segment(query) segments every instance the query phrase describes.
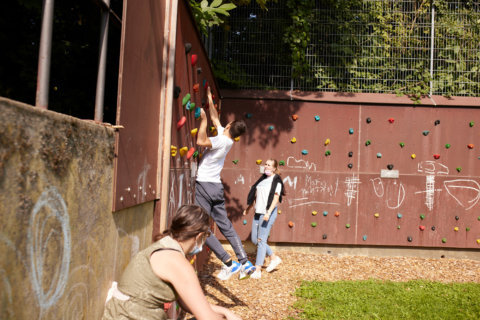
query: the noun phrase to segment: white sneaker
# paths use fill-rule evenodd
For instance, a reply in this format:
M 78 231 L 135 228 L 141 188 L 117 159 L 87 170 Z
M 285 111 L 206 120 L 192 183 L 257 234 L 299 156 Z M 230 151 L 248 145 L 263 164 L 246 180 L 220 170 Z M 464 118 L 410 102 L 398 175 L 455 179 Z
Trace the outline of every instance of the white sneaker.
M 241 267 L 240 273 L 239 276 L 239 280 L 248 279 L 252 273 L 256 270 L 256 268 L 250 261 L 246 261 Z
M 250 276 L 250 278 L 256 279 L 260 279 L 261 277 L 261 270 L 257 269 L 256 268 L 255 272 L 253 272 Z
M 240 271 L 241 267 L 241 264 L 235 261 L 232 261 L 232 264 L 229 268 L 227 265 L 223 264 L 222 268 L 218 275 L 216 276 L 221 280 L 227 280 L 234 274 Z
M 283 261 L 279 258 L 281 257 L 276 256 L 275 258 L 271 260 L 267 268 L 266 269 L 267 272 L 271 272 Z

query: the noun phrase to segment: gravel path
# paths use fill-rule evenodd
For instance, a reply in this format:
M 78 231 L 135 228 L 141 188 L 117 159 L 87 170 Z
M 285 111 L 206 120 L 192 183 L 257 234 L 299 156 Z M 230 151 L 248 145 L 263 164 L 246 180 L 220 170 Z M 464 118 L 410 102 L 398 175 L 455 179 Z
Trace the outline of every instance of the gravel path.
M 350 256 L 336 257 L 328 255 L 282 251 L 279 254 L 283 261 L 276 271 L 267 274 L 263 269 L 261 279 L 249 279 L 240 281 L 236 276 L 226 281 L 218 280 L 215 276 L 219 271 L 221 266 L 219 260 L 212 254 L 205 268 L 199 275 L 200 280 L 210 302 L 230 308 L 244 319 L 267 320 L 274 320 L 283 319 L 288 315 L 292 315 L 293 311 L 290 307 L 295 301 L 293 294 L 303 280 L 331 281 L 376 279 L 396 281 L 404 281 L 420 279 L 442 282 L 473 282 L 480 283 L 480 261 L 459 259 L 435 259 L 419 258 Z M 248 255 L 251 261 L 255 260 L 254 256 Z

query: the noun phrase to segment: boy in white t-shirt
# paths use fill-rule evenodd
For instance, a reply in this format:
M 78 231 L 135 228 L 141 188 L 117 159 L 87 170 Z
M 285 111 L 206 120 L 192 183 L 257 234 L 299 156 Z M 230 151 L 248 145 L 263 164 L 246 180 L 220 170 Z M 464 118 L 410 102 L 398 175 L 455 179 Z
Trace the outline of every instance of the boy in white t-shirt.
M 224 190 L 220 175 L 223 168 L 226 156 L 233 144 L 233 139 L 243 134 L 246 130 L 246 126 L 243 120 L 230 122 L 224 127 L 220 124 L 218 113 L 213 103 L 210 87 L 207 87 L 207 94 L 209 105 L 209 113 L 213 124 L 216 128 L 218 133 L 216 137 L 207 137 L 207 119 L 204 109 L 201 110 L 201 121 L 197 136 L 197 145 L 208 148 L 204 153 L 197 172 L 195 191 L 195 202 L 206 210 L 213 219 L 224 236 L 230 243 L 237 257 L 239 262 L 233 261 L 213 233 L 206 239 L 206 244 L 223 263 L 222 269 L 217 277 L 222 280 L 227 280 L 235 273 L 240 272 L 239 278 L 242 279 L 246 278 L 256 270 L 253 264 L 249 261 L 240 239 L 227 215 L 225 207 Z

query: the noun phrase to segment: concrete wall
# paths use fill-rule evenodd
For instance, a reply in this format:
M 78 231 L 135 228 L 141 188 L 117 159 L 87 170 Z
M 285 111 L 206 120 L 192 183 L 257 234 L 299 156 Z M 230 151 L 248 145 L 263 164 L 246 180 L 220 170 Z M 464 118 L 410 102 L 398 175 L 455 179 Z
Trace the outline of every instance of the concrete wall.
M 97 319 L 101 317 L 107 292 L 112 280 L 118 278 L 133 255 L 151 242 L 153 219 L 153 201 L 112 214 L 112 183 L 115 133 L 113 129 L 49 111 L 44 111 L 0 97 L 0 238 L 0 319 Z

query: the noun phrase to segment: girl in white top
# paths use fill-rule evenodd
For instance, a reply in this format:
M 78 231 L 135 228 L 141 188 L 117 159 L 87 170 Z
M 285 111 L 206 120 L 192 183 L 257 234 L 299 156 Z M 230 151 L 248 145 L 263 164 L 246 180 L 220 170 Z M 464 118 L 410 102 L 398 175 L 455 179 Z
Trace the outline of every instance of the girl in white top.
M 273 271 L 282 261 L 271 249 L 268 245 L 267 242 L 270 231 L 277 217 L 277 206 L 285 194 L 283 183 L 279 175 L 278 162 L 272 158 L 266 161 L 264 173 L 251 188 L 247 200 L 247 207 L 242 214 L 246 215 L 253 206 L 255 201 L 255 215 L 252 224 L 251 240 L 257 247 L 256 264 L 255 262 L 256 270 L 250 277 L 258 280 L 261 276 L 261 270 L 266 256 L 270 256 L 270 263 L 266 270 L 268 272 Z

